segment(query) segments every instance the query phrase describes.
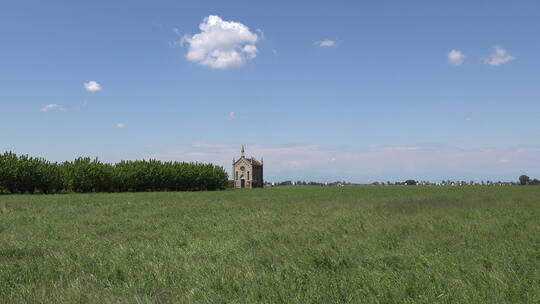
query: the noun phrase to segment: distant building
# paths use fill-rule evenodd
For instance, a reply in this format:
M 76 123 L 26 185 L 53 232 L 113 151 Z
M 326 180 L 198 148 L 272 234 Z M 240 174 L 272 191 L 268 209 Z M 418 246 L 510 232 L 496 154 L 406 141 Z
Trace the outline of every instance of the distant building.
M 263 163 L 261 159 L 261 163 L 253 157 L 249 158 L 245 158 L 245 152 L 244 147 L 242 145 L 241 156 L 236 162 L 233 158 L 233 168 L 234 188 L 264 188 L 263 171 Z

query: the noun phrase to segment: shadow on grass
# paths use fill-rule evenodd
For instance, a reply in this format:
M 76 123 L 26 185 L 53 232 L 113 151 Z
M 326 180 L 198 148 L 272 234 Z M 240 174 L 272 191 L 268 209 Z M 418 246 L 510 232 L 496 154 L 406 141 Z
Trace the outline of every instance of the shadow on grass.
M 38 247 L 22 248 L 15 248 L 0 248 L 0 260 L 15 260 L 28 259 L 41 258 L 45 257 L 46 253 L 44 250 Z

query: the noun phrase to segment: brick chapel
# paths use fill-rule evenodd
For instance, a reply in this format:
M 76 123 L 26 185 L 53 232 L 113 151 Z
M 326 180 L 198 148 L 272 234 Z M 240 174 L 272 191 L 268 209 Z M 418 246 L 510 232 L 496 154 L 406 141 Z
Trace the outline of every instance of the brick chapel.
M 264 188 L 263 171 L 263 163 L 262 158 L 260 162 L 253 157 L 249 158 L 245 158 L 245 153 L 244 146 L 242 146 L 241 155 L 240 159 L 236 160 L 236 162 L 233 158 L 233 168 L 234 188 Z

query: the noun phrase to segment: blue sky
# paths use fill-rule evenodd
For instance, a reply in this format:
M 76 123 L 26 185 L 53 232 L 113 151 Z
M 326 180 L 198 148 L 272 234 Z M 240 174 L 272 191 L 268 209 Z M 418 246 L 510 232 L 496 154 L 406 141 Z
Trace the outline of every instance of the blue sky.
M 83 155 L 109 161 L 155 157 L 166 160 L 208 161 L 229 167 L 233 157 L 238 157 L 240 145 L 245 143 L 248 155 L 265 158 L 265 179 L 347 180 L 361 182 L 396 180 L 411 178 L 437 181 L 441 179 L 514 180 L 522 173 L 540 178 L 540 2 L 534 1 L 306 1 L 36 1 L 17 0 L 0 3 L 0 149 L 61 161 Z

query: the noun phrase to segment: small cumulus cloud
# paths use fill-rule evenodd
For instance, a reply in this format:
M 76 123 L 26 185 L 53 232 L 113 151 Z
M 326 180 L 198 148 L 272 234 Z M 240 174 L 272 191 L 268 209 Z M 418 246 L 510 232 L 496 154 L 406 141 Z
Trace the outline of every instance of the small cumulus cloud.
M 125 128 L 127 126 L 123 123 L 117 123 L 116 126 L 116 128 L 121 129 Z
M 249 59 L 254 59 L 257 55 L 258 51 L 256 44 L 260 37 L 255 33 L 251 32 L 249 28 L 243 24 L 238 22 L 224 20 L 218 16 L 211 15 L 204 18 L 202 23 L 198 26 L 201 32 L 193 35 L 186 35 L 182 40 L 182 45 L 186 42 L 189 46 L 186 58 L 190 61 L 195 62 L 201 65 L 217 69 L 223 69 L 244 66 Z
M 332 47 L 336 45 L 336 42 L 334 40 L 330 40 L 326 39 L 326 40 L 314 42 L 316 43 L 314 44 L 320 47 Z
M 450 64 L 455 65 L 459 65 L 463 64 L 464 60 L 465 60 L 465 56 L 461 51 L 453 49 L 448 54 L 448 60 Z
M 500 46 L 495 46 L 494 45 L 492 54 L 489 57 L 484 59 L 484 64 L 492 66 L 498 66 L 509 62 L 514 60 L 515 58 L 508 53 L 508 51 Z
M 64 111 L 66 110 L 61 106 L 57 104 L 49 104 L 45 106 L 40 110 L 43 112 L 47 112 L 51 110 L 55 110 Z
M 94 92 L 101 91 L 102 89 L 101 85 L 95 81 L 91 81 L 84 83 L 84 88 L 87 90 L 85 91 Z

